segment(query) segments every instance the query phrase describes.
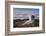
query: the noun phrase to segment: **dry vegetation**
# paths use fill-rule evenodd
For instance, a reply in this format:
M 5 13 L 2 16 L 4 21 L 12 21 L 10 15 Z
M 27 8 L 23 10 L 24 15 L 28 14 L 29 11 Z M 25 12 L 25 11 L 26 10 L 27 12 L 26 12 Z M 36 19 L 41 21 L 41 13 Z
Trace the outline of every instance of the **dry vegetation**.
M 22 25 L 24 23 L 29 19 L 25 19 L 23 20 L 17 19 L 19 20 L 14 20 L 14 24 L 13 22 L 14 26 L 15 27 L 19 27 L 17 28 L 22 27 L 38 27 L 39 25 L 39 19 L 35 19 L 33 23 Z

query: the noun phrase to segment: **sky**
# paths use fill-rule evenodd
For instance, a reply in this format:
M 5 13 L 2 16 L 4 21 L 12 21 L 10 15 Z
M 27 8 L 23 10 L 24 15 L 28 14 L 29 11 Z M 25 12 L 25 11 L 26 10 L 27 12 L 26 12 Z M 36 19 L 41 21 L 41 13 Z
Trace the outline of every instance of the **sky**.
M 27 18 L 27 16 L 26 15 L 22 15 L 23 14 L 35 14 L 37 17 L 39 14 L 39 9 L 31 8 L 14 8 L 13 11 L 13 18 Z M 17 14 L 22 14 L 20 15 Z

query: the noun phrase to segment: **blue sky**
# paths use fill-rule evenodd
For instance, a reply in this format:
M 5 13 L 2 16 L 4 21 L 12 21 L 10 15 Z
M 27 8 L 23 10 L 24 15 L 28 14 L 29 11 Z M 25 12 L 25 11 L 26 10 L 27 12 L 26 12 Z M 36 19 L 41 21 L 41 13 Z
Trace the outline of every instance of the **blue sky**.
M 28 14 L 32 14 L 30 13 L 34 14 L 38 14 L 39 16 L 39 9 L 31 8 L 14 8 L 13 11 L 13 17 L 19 17 L 17 18 L 21 17 L 25 17 L 22 15 L 20 16 L 18 15 L 15 14 L 26 14 L 24 13 Z
M 27 8 L 14 8 L 14 13 L 34 13 L 35 15 L 35 13 L 39 14 L 39 9 Z

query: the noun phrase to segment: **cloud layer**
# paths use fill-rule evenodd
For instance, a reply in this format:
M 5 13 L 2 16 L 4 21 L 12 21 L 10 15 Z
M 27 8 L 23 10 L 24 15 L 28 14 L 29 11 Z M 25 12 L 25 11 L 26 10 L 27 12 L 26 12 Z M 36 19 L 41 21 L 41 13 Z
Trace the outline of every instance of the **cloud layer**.
M 27 16 L 32 14 L 35 15 L 36 19 L 39 17 L 39 9 L 27 8 L 14 8 L 13 11 L 13 19 L 24 19 L 29 18 Z

